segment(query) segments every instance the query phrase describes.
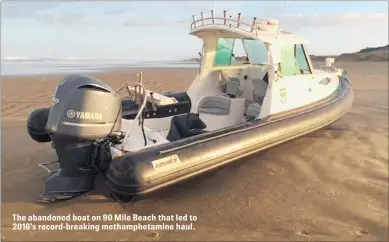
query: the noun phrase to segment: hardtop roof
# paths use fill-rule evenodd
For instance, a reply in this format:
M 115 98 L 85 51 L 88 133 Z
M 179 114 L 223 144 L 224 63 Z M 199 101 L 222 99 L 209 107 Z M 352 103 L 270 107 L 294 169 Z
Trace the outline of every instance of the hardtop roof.
M 252 24 L 241 21 L 241 16 L 239 13 L 237 19 L 232 19 L 232 16 L 226 17 L 226 11 L 224 11 L 224 17 L 213 17 L 213 11 L 211 11 L 211 17 L 204 17 L 204 13 L 202 11 L 200 20 L 195 20 L 195 15 L 193 15 L 193 21 L 191 25 L 191 30 L 190 34 L 202 38 L 212 36 L 217 37 L 251 39 L 256 39 L 266 43 L 275 44 L 306 44 L 310 42 L 306 39 L 291 33 L 283 31 L 278 31 L 279 25 L 272 20 L 258 19 L 254 17 Z M 263 23 L 270 25 L 274 25 L 273 30 L 267 30 L 263 28 Z M 274 27 L 278 29 L 276 31 Z

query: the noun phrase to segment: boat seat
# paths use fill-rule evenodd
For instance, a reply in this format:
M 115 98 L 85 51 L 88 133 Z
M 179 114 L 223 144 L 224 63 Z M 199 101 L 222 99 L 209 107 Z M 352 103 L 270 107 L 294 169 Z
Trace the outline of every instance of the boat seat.
M 243 89 L 241 88 L 241 84 L 239 79 L 237 78 L 229 78 L 229 81 L 225 84 L 222 86 L 222 90 L 226 97 L 227 96 L 233 98 L 241 96 L 243 92 Z
M 246 98 L 232 98 L 224 96 L 209 96 L 205 97 L 200 101 L 198 111 L 200 119 L 208 126 L 205 130 L 210 131 L 236 125 L 242 122 L 242 118 L 244 117 L 244 112 L 245 108 Z
M 199 113 L 205 113 L 219 115 L 228 115 L 230 114 L 231 100 L 230 98 L 222 96 L 210 96 L 202 99 L 199 104 Z
M 261 109 L 261 105 L 257 103 L 250 103 L 247 108 L 245 113 L 246 115 L 246 120 L 249 121 L 257 119 L 258 115 L 259 116 Z
M 262 103 L 267 91 L 267 87 L 268 85 L 263 79 L 259 79 L 260 78 L 256 79 L 252 79 L 252 84 L 254 88 L 253 96 L 253 100 L 257 103 L 262 104 Z
M 241 87 L 239 79 L 235 78 L 231 78 L 229 82 L 226 84 L 226 88 L 225 93 L 231 97 L 232 98 L 238 97 L 242 95 L 243 92 Z
M 256 66 L 254 67 L 248 67 L 247 70 L 247 80 L 248 81 L 244 80 L 249 83 L 245 84 L 249 86 L 251 85 L 252 89 L 250 90 L 252 94 L 252 99 L 253 101 L 261 104 L 262 103 L 267 91 L 268 81 L 268 70 L 266 66 Z M 249 91 L 249 89 L 246 90 Z
M 197 135 L 206 132 L 204 129 L 207 127 L 197 114 L 191 113 L 182 115 L 176 116 L 174 116 L 171 121 L 171 125 L 166 139 L 170 141 L 171 142 L 185 138 Z

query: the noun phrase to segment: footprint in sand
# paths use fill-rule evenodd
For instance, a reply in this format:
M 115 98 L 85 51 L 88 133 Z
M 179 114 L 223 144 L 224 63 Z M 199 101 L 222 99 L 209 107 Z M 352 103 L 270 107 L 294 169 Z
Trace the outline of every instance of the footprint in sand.
M 303 236 L 310 236 L 310 232 L 308 230 L 304 229 L 303 229 L 299 231 L 298 230 L 298 234 L 302 235 Z
M 154 238 L 158 238 L 162 235 L 158 232 L 153 232 L 147 235 Z
M 364 229 L 360 230 L 353 233 L 357 235 L 357 236 L 361 236 L 369 234 L 368 233 L 368 231 Z

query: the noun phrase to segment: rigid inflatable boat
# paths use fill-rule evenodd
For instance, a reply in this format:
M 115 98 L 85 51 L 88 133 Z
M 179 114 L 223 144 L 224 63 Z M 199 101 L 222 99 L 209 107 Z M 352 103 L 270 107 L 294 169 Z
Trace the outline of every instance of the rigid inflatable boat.
M 236 20 L 227 17 L 224 10 L 224 17 L 204 17 L 203 12 L 199 20 L 194 19 L 191 25 L 191 34 L 203 40 L 203 50 L 200 54 L 198 74 L 185 93 L 156 93 L 144 87 L 141 73 L 138 83 L 124 86 L 116 91 L 103 82 L 85 75 L 68 75 L 56 88 L 51 107 L 36 110 L 31 113 L 27 125 L 30 136 L 37 142 L 51 142 L 59 161 L 40 164 L 52 174 L 48 179 L 41 199 L 49 201 L 74 197 L 93 189 L 96 175 L 101 174 L 105 176 L 108 185 L 116 196 L 127 198 L 149 193 L 227 164 L 238 159 L 296 138 L 326 126 L 341 118 L 352 106 L 353 90 L 343 70 L 331 66 L 333 60 L 327 58 L 327 65 L 319 70 L 314 69 L 306 47 L 307 41 L 291 33 L 280 31 L 278 21 L 253 18 L 252 24 L 243 23 L 239 13 Z M 245 56 L 239 58 L 233 48 L 239 43 L 243 45 Z M 49 168 L 54 162 L 59 164 L 58 170 Z M 121 97 L 118 91 L 129 93 L 126 97 Z

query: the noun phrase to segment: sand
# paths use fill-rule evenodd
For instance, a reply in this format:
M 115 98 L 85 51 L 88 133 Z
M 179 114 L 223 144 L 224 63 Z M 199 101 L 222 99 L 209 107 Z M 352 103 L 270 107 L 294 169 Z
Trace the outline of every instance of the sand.
M 55 160 L 57 156 L 49 144 L 39 144 L 30 139 L 26 131 L 26 120 L 31 110 L 48 105 L 53 91 L 62 76 L 13 77 L 4 78 L 2 82 L 2 144 L 2 239 L 6 241 L 70 241 L 74 240 L 83 241 L 174 240 L 194 240 L 198 241 L 213 240 L 351 240 L 388 240 L 388 63 L 366 62 L 336 63 L 346 69 L 355 90 L 355 100 L 353 108 L 345 116 L 325 130 L 321 130 L 298 139 L 241 160 L 213 173 L 171 187 L 134 204 L 124 204 L 113 201 L 109 196 L 109 191 L 101 178 L 96 181 L 97 189 L 83 196 L 67 201 L 45 205 L 34 202 L 42 191 L 47 174 L 37 163 Z M 156 215 L 185 214 L 197 216 L 197 221 L 192 221 L 194 230 L 184 231 L 52 231 L 13 231 L 13 214 L 30 215 L 50 215 L 80 215 L 127 214 Z M 186 89 L 196 74 L 196 69 L 154 69 L 144 69 L 145 84 L 156 91 L 178 91 Z M 136 79 L 135 71 L 129 70 L 118 73 L 92 74 L 116 88 L 125 82 Z M 36 222 L 34 224 L 48 224 L 48 222 Z

